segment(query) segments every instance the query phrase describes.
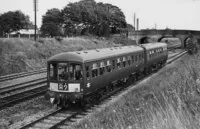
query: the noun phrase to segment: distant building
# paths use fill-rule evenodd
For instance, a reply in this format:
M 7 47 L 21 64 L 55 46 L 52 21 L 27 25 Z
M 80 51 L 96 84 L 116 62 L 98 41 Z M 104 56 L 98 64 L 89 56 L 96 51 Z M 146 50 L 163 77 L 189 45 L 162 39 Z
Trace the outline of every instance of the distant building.
M 34 35 L 35 34 L 35 30 L 34 25 L 30 25 L 18 31 L 12 32 L 11 31 L 10 35 L 22 34 L 20 35 Z M 40 34 L 40 32 L 38 28 L 36 31 L 37 34 Z

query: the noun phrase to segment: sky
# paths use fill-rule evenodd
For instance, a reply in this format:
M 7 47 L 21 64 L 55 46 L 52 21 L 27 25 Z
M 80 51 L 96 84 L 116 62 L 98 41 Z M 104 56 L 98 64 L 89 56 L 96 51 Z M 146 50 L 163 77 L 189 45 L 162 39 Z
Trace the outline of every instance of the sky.
M 151 29 L 156 27 L 158 29 L 165 29 L 166 27 L 172 29 L 177 29 L 196 30 L 200 30 L 200 0 L 94 0 L 97 2 L 109 3 L 119 7 L 125 15 L 127 23 L 132 24 L 133 26 L 134 13 L 136 14 L 136 18 L 139 18 L 139 29 Z M 30 16 L 30 21 L 34 22 L 34 8 L 33 0 L 0 0 L 0 14 L 4 13 L 8 11 L 13 11 L 20 10 L 25 14 Z M 70 2 L 76 2 L 80 0 L 37 0 L 38 2 L 37 20 L 37 24 L 40 28 L 42 21 L 42 17 L 47 11 L 49 9 L 55 8 L 62 9 Z

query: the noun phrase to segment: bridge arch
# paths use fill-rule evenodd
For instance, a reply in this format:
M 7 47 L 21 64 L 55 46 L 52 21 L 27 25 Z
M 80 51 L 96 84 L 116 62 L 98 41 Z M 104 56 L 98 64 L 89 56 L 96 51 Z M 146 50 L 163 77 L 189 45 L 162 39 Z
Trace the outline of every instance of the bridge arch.
M 186 48 L 189 43 L 191 39 L 189 36 L 185 38 L 183 42 L 184 48 Z
M 139 44 L 143 44 L 151 42 L 151 38 L 147 36 L 145 37 L 143 37 L 139 39 Z
M 160 42 L 165 38 L 167 37 L 163 36 L 159 38 L 158 38 L 157 42 Z

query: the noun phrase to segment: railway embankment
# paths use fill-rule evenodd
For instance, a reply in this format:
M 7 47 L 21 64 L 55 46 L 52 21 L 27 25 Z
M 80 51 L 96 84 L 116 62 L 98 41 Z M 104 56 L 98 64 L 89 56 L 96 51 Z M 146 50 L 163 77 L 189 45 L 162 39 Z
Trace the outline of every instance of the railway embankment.
M 135 86 L 134 90 L 127 92 L 127 94 L 120 95 L 120 97 L 115 98 L 110 102 L 106 102 L 104 106 L 97 109 L 89 115 L 87 115 L 87 119 L 82 119 L 77 122 L 72 124 L 69 129 L 79 128 L 77 129 L 115 129 L 119 128 L 130 129 L 141 129 L 145 128 L 152 129 L 178 129 L 185 128 L 190 129 L 195 128 L 200 128 L 200 53 L 191 56 L 187 55 L 172 64 L 165 67 L 149 79 L 145 79 Z
M 88 37 L 76 37 L 72 38 L 67 38 L 60 41 L 59 41 L 55 39 L 39 39 L 35 42 L 34 40 L 28 39 L 19 39 L 15 38 L 15 39 L 11 38 L 9 39 L 5 38 L 1 38 L 0 41 L 0 76 L 14 73 L 23 72 L 39 69 L 46 67 L 46 60 L 50 57 L 56 54 L 63 52 L 81 50 L 100 48 L 109 47 L 113 46 L 116 44 L 111 40 L 99 39 Z

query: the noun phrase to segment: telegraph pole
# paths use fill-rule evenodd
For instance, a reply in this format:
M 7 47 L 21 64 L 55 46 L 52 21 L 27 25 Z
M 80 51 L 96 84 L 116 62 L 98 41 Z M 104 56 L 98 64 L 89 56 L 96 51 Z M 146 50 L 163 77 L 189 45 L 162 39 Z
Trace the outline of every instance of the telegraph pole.
M 137 18 L 137 29 L 136 29 L 138 32 L 139 28 L 139 18 Z
M 34 26 L 35 30 L 34 39 L 36 42 L 37 35 L 37 31 L 36 33 L 37 29 L 37 8 L 38 0 L 33 0 L 34 5 L 34 9 L 35 21 L 35 28 Z
M 136 18 L 136 14 L 134 12 L 134 30 L 136 30 L 136 24 L 135 26 Z

